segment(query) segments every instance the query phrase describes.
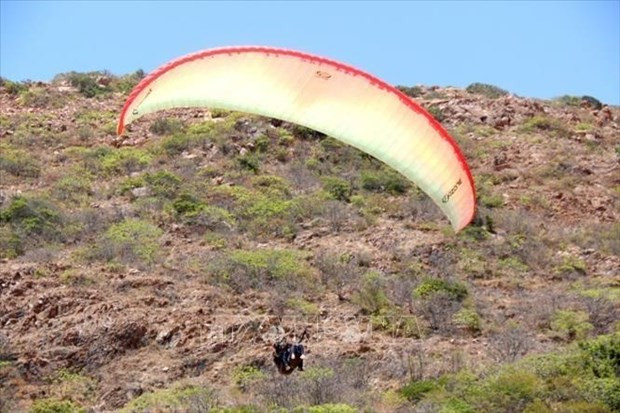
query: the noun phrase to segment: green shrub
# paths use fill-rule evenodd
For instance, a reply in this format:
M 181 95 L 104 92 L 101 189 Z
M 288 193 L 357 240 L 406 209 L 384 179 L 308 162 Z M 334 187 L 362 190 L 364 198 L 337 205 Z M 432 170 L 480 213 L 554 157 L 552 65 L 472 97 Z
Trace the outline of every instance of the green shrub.
M 256 367 L 251 365 L 246 365 L 235 368 L 232 373 L 232 379 L 236 386 L 240 389 L 244 391 L 249 390 L 254 383 L 261 381 L 268 377 L 263 371 Z
M 490 379 L 488 396 L 492 404 L 499 407 L 500 409 L 512 406 L 524 406 L 533 401 L 538 394 L 543 392 L 543 382 L 533 373 L 524 370 L 507 368 L 503 370 L 496 376 Z
M 369 271 L 363 277 L 361 289 L 356 294 L 353 301 L 360 306 L 365 313 L 372 314 L 376 314 L 390 306 L 390 302 L 386 292 L 386 281 L 382 274 L 374 271 Z
M 601 336 L 595 339 L 588 341 L 580 342 L 579 347 L 582 352 L 586 367 L 590 370 L 595 377 L 606 378 L 620 377 L 620 332 L 606 336 Z
M 165 153 L 170 156 L 178 155 L 196 145 L 197 139 L 190 135 L 178 134 L 162 139 L 160 144 L 161 150 Z
M 225 222 L 229 224 L 233 223 L 234 217 L 229 212 L 222 208 L 205 204 L 205 203 L 189 193 L 183 193 L 176 198 L 172 203 L 172 207 L 177 215 L 186 219 L 187 223 L 198 223 L 199 220 L 213 218 L 220 222 Z
M 423 90 L 421 87 L 417 86 L 410 87 L 402 86 L 397 86 L 397 89 L 404 93 L 406 95 L 410 97 L 415 98 L 420 96 L 423 94 Z
M 488 208 L 498 208 L 503 206 L 504 204 L 504 200 L 503 196 L 499 194 L 493 195 L 494 194 L 483 195 L 481 194 L 479 198 L 479 202 L 484 206 Z
M 618 410 L 610 410 L 607 406 L 602 403 L 598 402 L 578 401 L 570 401 L 566 402 L 562 402 L 554 405 L 555 410 L 547 410 L 551 413 L 557 412 L 568 413 L 611 413 Z M 529 410 L 524 413 L 547 413 L 547 411 L 541 410 Z
M 291 413 L 356 413 L 359 411 L 357 409 L 347 404 L 340 404 L 342 403 L 334 404 L 329 403 L 325 404 L 310 406 L 309 407 L 301 406 L 297 407 L 292 410 Z
M 228 239 L 220 234 L 213 232 L 207 231 L 203 237 L 204 241 L 214 250 L 220 250 L 226 248 L 228 244 Z
M 320 147 L 325 155 L 333 160 L 339 159 L 340 152 L 346 151 L 346 149 L 350 147 L 343 142 L 337 139 L 330 137 L 328 137 L 320 141 Z
M 466 87 L 467 92 L 484 96 L 488 98 L 494 99 L 498 98 L 502 96 L 508 95 L 508 92 L 505 90 L 493 85 L 481 83 L 473 83 Z
M 557 265 L 554 270 L 557 274 L 564 275 L 572 275 L 570 274 L 585 275 L 586 273 L 586 264 L 584 260 L 573 256 L 565 256 L 561 264 Z
M 61 369 L 55 373 L 51 381 L 50 394 L 62 400 L 71 400 L 77 403 L 86 405 L 93 401 L 96 389 L 96 382 L 91 378 L 82 374 L 66 369 Z
M 65 78 L 71 86 L 77 88 L 82 95 L 88 98 L 94 97 L 110 91 L 110 90 L 102 86 L 97 83 L 97 77 L 103 74 L 99 72 L 81 73 L 75 72 L 71 72 L 64 75 Z
M 331 176 L 333 177 L 323 177 L 322 180 L 324 189 L 329 193 L 331 197 L 337 200 L 344 201 L 348 201 L 352 191 L 350 184 L 345 180 L 341 178 Z
M 3 137 L 0 141 L 5 140 L 18 146 L 27 147 L 31 153 L 33 148 L 41 149 L 47 147 L 55 146 L 61 143 L 62 139 L 66 137 L 66 134 L 53 131 L 50 126 L 52 116 L 44 111 L 38 112 L 24 113 L 13 119 L 14 133 L 7 137 Z
M 268 152 L 270 143 L 270 139 L 268 136 L 262 135 L 261 135 L 254 140 L 255 150 L 260 153 L 264 153 Z
M 259 189 L 265 193 L 270 193 L 281 196 L 289 196 L 291 193 L 290 185 L 288 181 L 281 177 L 272 175 L 259 175 L 252 179 L 253 186 Z
M 252 190 L 240 185 L 222 185 L 211 188 L 211 190 L 208 194 L 209 199 L 213 204 L 226 207 L 228 209 L 233 209 L 240 213 L 250 207 L 260 195 Z
M 416 318 L 411 316 L 409 313 L 405 313 L 397 307 L 389 305 L 391 306 L 384 306 L 374 313 L 370 315 L 370 323 L 374 329 L 381 330 L 394 337 L 409 337 L 418 338 L 422 337 L 423 332 Z
M 180 215 L 185 215 L 194 214 L 201 210 L 205 205 L 202 201 L 198 200 L 194 195 L 187 193 L 183 193 L 171 204 L 175 212 Z
M 75 404 L 69 400 L 61 400 L 53 398 L 44 399 L 35 401 L 28 413 L 86 413 L 86 409 Z
M 427 298 L 438 293 L 445 293 L 454 300 L 462 301 L 467 297 L 468 291 L 466 286 L 457 281 L 446 280 L 438 278 L 426 278 L 413 290 L 414 297 L 419 298 Z
M 386 191 L 395 194 L 402 194 L 406 192 L 410 186 L 409 182 L 401 175 L 394 171 L 383 170 L 376 171 L 362 171 L 360 179 L 362 188 L 371 191 Z
M 158 240 L 162 233 L 160 229 L 149 222 L 135 219 L 127 219 L 122 222 L 111 226 L 99 241 L 94 253 L 94 258 L 101 259 L 108 261 L 114 260 L 125 263 L 141 263 L 150 264 L 154 262 L 159 249 L 159 244 Z
M 583 122 L 579 122 L 575 127 L 575 130 L 580 131 L 588 132 L 594 129 L 594 125 L 591 123 L 581 121 Z
M 23 196 L 18 196 L 13 198 L 8 206 L 0 211 L 0 223 L 7 223 L 11 225 L 16 232 L 25 236 L 37 235 L 42 237 L 47 240 L 55 239 L 61 235 L 62 217 L 59 211 L 54 205 L 43 199 Z
M 152 161 L 152 155 L 141 149 L 129 147 L 121 147 L 123 148 L 113 150 L 103 154 L 100 159 L 101 165 L 105 172 L 111 174 L 129 174 L 140 170 L 147 166 Z
M 417 381 L 413 381 L 404 386 L 401 390 L 401 392 L 408 400 L 413 401 L 419 401 L 428 393 L 441 387 L 436 380 L 419 380 Z
M 229 110 L 216 108 L 212 108 L 210 109 L 211 117 L 214 118 L 225 118 L 232 114 L 233 112 Z
M 457 397 L 453 397 L 445 401 L 441 405 L 440 413 L 476 413 L 476 410 L 469 404 Z
M 554 125 L 554 121 L 550 118 L 543 116 L 533 116 L 524 123 L 520 128 L 524 131 L 531 132 L 537 130 L 549 130 L 553 129 Z
M 593 248 L 605 254 L 616 255 L 620 255 L 620 237 L 617 236 L 620 232 L 620 222 L 608 223 L 594 225 L 590 224 L 579 228 L 574 234 L 571 241 L 584 248 Z M 620 186 L 619 186 L 618 194 L 620 195 Z
M 489 266 L 488 259 L 482 255 L 480 250 L 476 248 L 471 248 L 463 247 L 460 252 L 459 256 L 458 267 L 466 274 L 475 278 L 484 278 L 489 272 Z M 482 235 L 485 240 L 487 237 L 486 233 L 480 228 L 472 233 L 475 235 Z M 469 231 L 466 235 L 473 235 Z
M 69 158 L 81 161 L 84 168 L 93 173 L 100 173 L 102 170 L 101 160 L 105 157 L 109 156 L 113 152 L 113 148 L 106 146 L 98 146 L 90 148 L 86 148 L 79 146 L 74 146 L 66 149 L 64 153 Z
M 211 203 L 225 208 L 234 212 L 239 221 L 239 227 L 255 236 L 283 236 L 289 239 L 296 231 L 296 220 L 306 212 L 303 206 L 297 199 L 289 199 L 288 192 L 286 185 L 283 181 L 278 182 L 269 178 L 256 177 L 254 183 L 259 191 L 249 189 L 242 186 L 220 186 L 213 188 L 208 195 Z
M 202 122 L 193 124 L 189 126 L 187 132 L 191 135 L 208 135 L 212 134 L 217 126 L 212 120 L 208 120 Z
M 64 271 L 59 275 L 58 279 L 61 283 L 65 285 L 78 286 L 85 286 L 94 284 L 95 280 L 93 278 L 86 274 L 77 270 L 69 269 Z
M 32 87 L 19 93 L 19 101 L 24 105 L 28 107 L 43 108 L 60 108 L 65 104 L 65 100 L 62 95 L 55 91 L 40 87 Z
M 71 175 L 63 177 L 54 184 L 52 191 L 54 197 L 62 201 L 69 201 L 73 203 L 83 202 L 93 194 L 90 177 L 86 173 L 79 171 Z
M 0 77 L 0 86 L 4 87 L 6 92 L 11 95 L 15 96 L 19 94 L 28 90 L 29 85 L 23 82 L 16 82 L 6 79 Z
M 119 413 L 136 413 L 184 411 L 209 411 L 217 406 L 217 399 L 214 391 L 208 388 L 191 385 L 187 385 L 145 393 L 134 399 L 124 406 Z
M 314 171 L 319 171 L 321 167 L 321 160 L 320 160 L 315 157 L 311 157 L 307 159 L 306 159 L 304 163 L 305 167 L 309 170 Z
M 13 125 L 13 121 L 9 117 L 4 115 L 0 115 L 0 129 L 10 129 Z
M 363 311 L 369 314 L 379 314 L 380 311 L 388 308 L 391 304 L 386 292 L 386 279 L 379 273 L 374 271 L 370 271 L 363 275 L 362 285 L 359 291 L 354 295 L 354 302 L 361 307 Z
M 548 132 L 553 134 L 558 137 L 566 137 L 570 135 L 570 131 L 566 127 L 560 120 L 551 118 L 544 116 L 537 115 L 530 118 L 519 127 L 519 131 L 527 133 L 540 132 Z
M 235 250 L 230 253 L 230 260 L 235 264 L 244 268 L 250 274 L 255 277 L 260 277 L 265 276 L 277 279 L 290 278 L 290 277 L 302 279 L 310 277 L 312 273 L 310 268 L 305 260 L 306 254 L 296 250 L 258 250 L 254 251 L 244 250 Z
M 201 228 L 205 230 L 211 230 L 231 228 L 234 223 L 234 217 L 226 210 L 216 206 L 208 205 L 194 197 L 193 195 L 185 193 L 181 195 L 172 202 L 172 207 L 178 217 L 182 219 L 185 224 L 192 226 Z
M 474 309 L 463 308 L 453 315 L 452 319 L 455 324 L 460 327 L 464 328 L 473 334 L 477 334 L 481 332 L 481 320 L 479 315 Z
M 11 150 L 0 145 L 0 171 L 4 171 L 14 176 L 24 178 L 39 178 L 41 171 L 40 162 L 26 153 L 21 151 Z
M 154 173 L 148 173 L 144 176 L 144 180 L 153 195 L 168 198 L 173 198 L 180 189 L 182 181 L 178 176 L 171 172 L 165 170 L 161 170 Z
M 67 156 L 75 156 L 82 159 L 83 165 L 87 170 L 97 174 L 103 172 L 110 175 L 130 174 L 140 170 L 147 166 L 152 159 L 152 155 L 148 152 L 139 148 L 125 147 L 117 149 L 104 146 L 85 149 L 81 147 L 76 147 L 68 148 L 66 152 Z
M 287 307 L 291 308 L 297 313 L 304 315 L 313 316 L 319 314 L 319 307 L 315 304 L 302 298 L 292 298 L 287 301 Z
M 140 176 L 131 176 L 123 179 L 120 183 L 116 193 L 120 195 L 124 195 L 134 189 L 144 187 L 146 186 L 145 178 L 144 174 Z
M 120 92 L 124 94 L 128 94 L 145 76 L 143 69 L 139 69 L 135 71 L 135 72 L 118 77 L 115 77 L 112 81 L 110 85 L 112 89 Z
M 295 138 L 288 130 L 282 129 L 279 130 L 278 139 L 278 144 L 282 146 L 287 147 L 292 146 L 295 141 Z
M 158 118 L 150 125 L 149 130 L 153 134 L 162 136 L 180 132 L 183 130 L 184 126 L 180 120 L 176 118 L 169 118 L 166 117 L 162 118 Z
M 492 219 L 485 220 L 481 219 L 480 223 L 474 222 L 469 226 L 463 229 L 458 235 L 460 237 L 465 240 L 476 242 L 487 240 L 489 238 L 489 234 L 493 228 L 493 223 Z M 479 255 L 474 252 L 472 254 L 468 254 L 472 257 Z M 463 256 L 469 255 L 466 253 L 464 253 Z M 465 247 L 464 250 L 468 250 Z
M 599 400 L 602 408 L 608 406 L 614 412 L 620 411 L 620 377 L 615 377 L 613 378 L 595 378 L 581 381 L 577 380 L 579 387 L 584 399 L 589 400 Z
M 222 253 L 207 263 L 207 273 L 217 281 L 231 286 L 236 289 L 256 288 L 261 289 L 272 287 L 276 284 L 285 285 L 289 283 L 297 288 L 303 288 L 311 283 L 314 273 L 306 261 L 306 254 L 300 251 L 294 250 L 233 250 Z
M 611 335 L 603 336 L 561 349 L 557 352 L 526 357 L 515 363 L 491 367 L 479 374 L 474 374 L 466 370 L 453 375 L 445 376 L 437 380 L 426 380 L 410 386 L 410 400 L 431 402 L 441 412 L 471 412 L 475 411 L 545 413 L 553 412 L 598 413 L 607 413 L 620 410 L 620 336 L 620 332 Z M 460 400 L 459 406 L 448 408 L 447 400 Z
M 593 328 L 593 327 L 588 321 L 589 317 L 587 313 L 582 311 L 558 310 L 553 314 L 550 326 L 552 331 L 556 333 L 565 340 L 571 341 L 575 339 L 582 339 L 586 337 Z
M 22 240 L 19 235 L 15 233 L 12 229 L 7 226 L 0 224 L 0 258 L 5 258 L 12 259 L 17 257 L 21 255 L 25 252 L 25 248 Z
M 581 103 L 581 98 L 577 96 L 565 95 L 564 95 L 554 99 L 558 102 L 564 105 L 578 107 Z
M 213 408 L 208 411 L 210 413 L 264 413 L 264 409 L 255 406 L 249 405 L 244 406 L 224 407 L 217 407 Z M 273 412 L 276 413 L 280 413 L 280 409 Z
M 553 413 L 553 410 L 544 402 L 539 399 L 536 399 L 525 407 L 524 413 Z
M 113 111 L 93 110 L 86 110 L 79 113 L 76 118 L 77 123 L 82 126 L 89 126 L 94 127 L 98 125 L 105 125 L 111 122 L 115 124 L 116 118 L 117 113 Z
M 500 266 L 506 269 L 511 270 L 518 273 L 524 274 L 529 270 L 529 266 L 519 257 L 515 256 L 510 256 L 500 259 L 499 262 Z
M 257 156 L 251 153 L 247 153 L 236 158 L 238 164 L 243 168 L 251 171 L 256 174 L 259 170 L 260 166 L 260 161 Z
M 265 197 L 257 197 L 254 203 L 242 212 L 251 217 L 267 219 L 283 215 L 291 210 L 294 205 L 294 201 L 290 200 Z
M 212 188 L 208 195 L 210 203 L 234 211 L 237 216 L 247 216 L 247 210 L 253 205 L 257 198 L 264 198 L 255 192 L 243 186 L 234 186 L 222 185 Z
M 443 111 L 439 106 L 435 105 L 432 105 L 427 108 L 426 108 L 429 114 L 439 122 L 441 122 L 445 120 L 445 115 Z

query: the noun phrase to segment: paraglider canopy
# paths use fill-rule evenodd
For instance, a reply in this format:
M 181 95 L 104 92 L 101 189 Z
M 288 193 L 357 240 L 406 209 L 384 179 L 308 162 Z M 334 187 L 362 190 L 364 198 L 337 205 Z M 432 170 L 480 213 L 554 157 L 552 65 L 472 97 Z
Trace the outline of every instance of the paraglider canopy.
M 473 180 L 467 163 L 456 143 L 435 119 L 410 98 L 392 86 L 358 69 L 326 58 L 290 50 L 266 47 L 249 46 L 205 50 L 176 59 L 158 68 L 142 80 L 131 93 L 121 113 L 117 130 L 118 134 L 123 133 L 125 126 L 145 114 L 176 107 L 210 107 L 246 112 L 275 118 L 309 127 L 353 146 L 384 162 L 414 182 L 439 206 L 449 219 L 456 232 L 472 221 L 475 209 L 475 192 Z

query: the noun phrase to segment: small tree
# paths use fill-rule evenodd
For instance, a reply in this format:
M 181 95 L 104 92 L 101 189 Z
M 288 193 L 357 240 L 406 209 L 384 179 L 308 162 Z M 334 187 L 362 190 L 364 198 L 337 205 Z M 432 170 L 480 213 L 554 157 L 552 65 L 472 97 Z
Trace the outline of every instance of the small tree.
M 341 255 L 332 254 L 325 251 L 321 251 L 316 255 L 315 264 L 320 271 L 322 283 L 335 292 L 340 300 L 345 300 L 346 288 L 352 286 L 359 277 L 360 270 L 356 259 L 347 254 Z
M 608 331 L 614 327 L 614 323 L 620 320 L 620 309 L 618 305 L 605 297 L 601 296 L 588 296 L 583 298 L 583 302 L 589 315 L 589 320 L 594 329 L 594 333 L 598 335 Z
M 377 314 L 382 310 L 388 308 L 391 304 L 386 294 L 386 279 L 379 273 L 374 271 L 370 271 L 364 275 L 364 276 L 361 288 L 354 297 L 355 302 L 368 314 Z
M 421 346 L 414 346 L 411 351 L 411 352 L 406 355 L 407 366 L 407 370 L 410 381 L 418 381 L 423 379 L 425 375 L 426 368 L 429 363 L 427 356 Z
M 508 92 L 505 90 L 493 85 L 481 83 L 472 83 L 466 88 L 467 92 L 484 96 L 488 98 L 494 99 L 498 98 L 502 96 L 508 95 Z
M 452 316 L 460 309 L 460 302 L 456 301 L 452 296 L 445 292 L 438 292 L 418 301 L 417 306 L 418 312 L 428 321 L 430 329 L 437 331 L 447 331 L 450 329 Z
M 532 345 L 532 340 L 524 328 L 517 324 L 509 324 L 508 326 L 498 331 L 492 335 L 489 341 L 491 350 L 491 354 L 494 359 L 501 363 L 509 363 L 513 362 L 528 352 Z
M 307 390 L 307 397 L 311 405 L 318 405 L 334 401 L 336 398 L 336 387 L 334 384 L 335 373 L 333 369 L 326 367 L 314 367 L 308 368 L 303 377 L 303 381 Z
M 340 201 L 330 200 L 325 203 L 324 210 L 324 214 L 333 231 L 338 233 L 346 223 L 348 218 L 348 213 L 346 204 Z

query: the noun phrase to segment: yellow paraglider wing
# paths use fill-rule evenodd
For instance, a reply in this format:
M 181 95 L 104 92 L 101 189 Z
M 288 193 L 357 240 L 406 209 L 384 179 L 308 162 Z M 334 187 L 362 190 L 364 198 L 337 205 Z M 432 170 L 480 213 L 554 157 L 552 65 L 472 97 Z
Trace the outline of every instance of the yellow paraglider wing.
M 261 47 L 234 47 L 208 50 L 181 57 L 157 69 L 142 80 L 131 93 L 121 113 L 117 131 L 120 135 L 127 124 L 148 113 L 176 107 L 205 107 L 226 109 L 251 113 L 279 119 L 309 127 L 349 144 L 384 162 L 414 182 L 439 206 L 449 219 L 456 232 L 471 222 L 475 209 L 475 190 L 470 170 L 458 146 L 443 128 L 422 108 L 395 88 L 371 75 L 349 66 L 324 58 L 290 50 Z

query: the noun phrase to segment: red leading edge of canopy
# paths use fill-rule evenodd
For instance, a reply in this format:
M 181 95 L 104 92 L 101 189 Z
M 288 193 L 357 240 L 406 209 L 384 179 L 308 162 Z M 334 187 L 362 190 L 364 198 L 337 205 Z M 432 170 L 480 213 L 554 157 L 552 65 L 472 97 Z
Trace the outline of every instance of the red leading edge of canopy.
M 316 63 L 329 65 L 354 76 L 361 76 L 377 87 L 397 95 L 402 102 L 415 112 L 426 117 L 431 125 L 452 147 L 460 164 L 467 175 L 474 199 L 474 207 L 469 222 L 473 219 L 475 212 L 475 188 L 473 178 L 468 165 L 460 149 L 453 139 L 437 121 L 423 108 L 401 91 L 372 75 L 348 65 L 326 58 L 293 50 L 259 46 L 235 46 L 205 50 L 183 56 L 172 61 L 156 69 L 143 79 L 133 90 L 129 96 L 122 110 L 117 128 L 117 135 L 123 134 L 124 126 L 124 120 L 128 109 L 139 94 L 161 75 L 185 63 L 210 56 L 224 54 L 257 53 L 262 53 L 268 55 L 284 55 L 291 56 Z

